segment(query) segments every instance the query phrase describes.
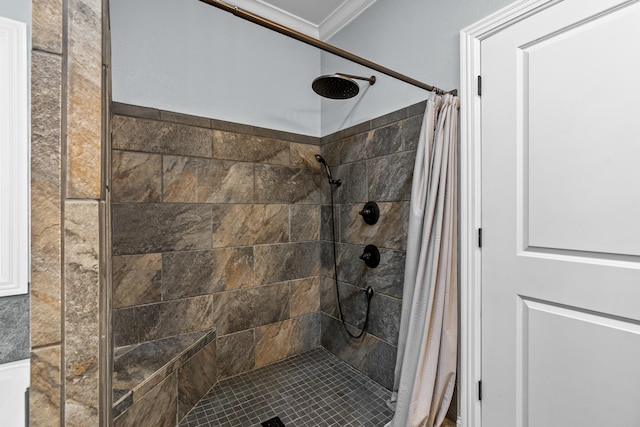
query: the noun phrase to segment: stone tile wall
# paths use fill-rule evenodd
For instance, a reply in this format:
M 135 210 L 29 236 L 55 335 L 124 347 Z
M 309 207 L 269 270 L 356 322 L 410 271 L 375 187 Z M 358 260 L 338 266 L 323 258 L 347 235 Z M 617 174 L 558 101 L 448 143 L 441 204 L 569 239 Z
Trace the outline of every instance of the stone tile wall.
M 113 103 L 112 126 L 113 335 L 117 347 L 213 327 L 217 328 L 217 366 L 220 379 L 291 356 L 319 345 L 320 273 L 321 246 L 319 242 L 322 203 L 326 201 L 327 189 L 314 155 L 320 152 L 319 139 L 135 106 Z M 163 395 L 163 385 L 158 385 L 158 396 Z
M 0 298 L 0 339 L 0 364 L 30 358 L 29 310 L 29 295 L 19 295 Z
M 104 359 L 100 353 L 100 206 L 104 206 L 101 193 L 102 131 L 102 32 L 103 2 L 96 0 L 40 0 L 32 2 L 31 113 L 31 346 L 30 426 L 77 426 L 100 425 L 104 389 L 101 385 L 99 372 Z
M 335 190 L 335 210 L 339 290 L 345 319 L 349 325 L 359 328 L 365 319 L 366 299 L 363 289 L 370 285 L 376 291 L 371 303 L 368 332 L 361 340 L 350 339 L 340 324 L 333 278 L 333 249 L 331 243 L 330 206 L 322 206 L 322 238 L 321 317 L 321 342 L 323 346 L 388 389 L 392 387 L 401 310 L 409 200 L 415 155 L 425 103 L 420 103 L 322 138 L 321 154 L 332 167 L 334 178 L 342 179 L 343 184 Z M 382 254 L 378 268 L 368 268 L 360 258 L 366 244 L 375 244 Z M 376 201 L 380 210 L 380 218 L 376 225 L 367 225 L 359 214 L 366 201 Z M 360 332 L 355 327 L 351 332 Z

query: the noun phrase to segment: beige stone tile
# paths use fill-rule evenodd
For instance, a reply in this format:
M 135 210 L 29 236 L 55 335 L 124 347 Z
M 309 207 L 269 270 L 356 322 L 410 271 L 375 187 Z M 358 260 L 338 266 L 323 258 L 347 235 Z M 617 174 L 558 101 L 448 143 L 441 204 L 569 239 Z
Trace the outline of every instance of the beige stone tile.
M 61 299 L 61 143 L 61 58 L 54 55 L 35 52 L 32 56 L 31 181 L 31 321 L 32 345 L 35 347 L 59 343 L 61 339 L 60 303 Z
M 98 425 L 99 391 L 99 267 L 99 211 L 97 202 L 89 201 L 67 201 L 65 205 L 65 310 L 65 339 L 63 348 L 65 356 L 65 425 L 72 426 Z
M 102 74 L 102 2 L 98 0 L 69 0 L 68 33 L 68 80 L 67 131 L 67 198 L 98 199 L 100 195 L 101 177 L 101 106 L 102 90 L 101 86 Z
M 112 182 L 111 193 L 113 202 L 160 202 L 162 199 L 162 156 L 157 154 L 142 153 L 114 150 L 112 153 Z
M 255 367 L 258 368 L 286 358 L 291 354 L 291 349 L 292 337 L 294 333 L 295 323 L 294 319 L 288 319 L 281 322 L 270 324 L 256 328 L 255 363 Z
M 60 426 L 60 404 L 61 382 L 60 376 L 61 368 L 61 353 L 60 346 L 53 346 L 33 350 L 31 354 L 31 365 L 29 397 L 29 417 L 30 425 L 40 427 L 56 427 Z
M 62 0 L 38 0 L 32 2 L 32 41 L 33 49 L 60 54 L 62 53 Z
M 319 164 L 315 158 L 315 154 L 320 154 L 320 147 L 316 145 L 305 144 L 297 143 L 290 143 L 290 151 L 291 165 L 317 169 L 319 168 Z

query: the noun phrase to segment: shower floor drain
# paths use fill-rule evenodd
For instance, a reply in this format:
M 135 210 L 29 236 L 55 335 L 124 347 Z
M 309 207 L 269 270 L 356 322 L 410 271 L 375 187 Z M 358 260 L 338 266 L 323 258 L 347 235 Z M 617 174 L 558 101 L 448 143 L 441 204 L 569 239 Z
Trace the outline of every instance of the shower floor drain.
M 261 427 L 286 427 L 279 417 L 275 417 L 261 423 Z

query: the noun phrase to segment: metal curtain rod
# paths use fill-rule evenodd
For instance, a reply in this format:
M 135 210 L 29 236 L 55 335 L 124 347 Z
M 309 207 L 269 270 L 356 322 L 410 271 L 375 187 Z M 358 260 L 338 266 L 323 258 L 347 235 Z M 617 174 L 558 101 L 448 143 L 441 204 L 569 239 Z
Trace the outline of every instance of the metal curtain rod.
M 457 96 L 457 90 L 446 91 L 431 85 L 424 83 L 351 53 L 297 31 L 242 9 L 219 0 L 199 0 L 202 2 L 231 13 L 239 17 L 279 33 L 323 50 L 387 75 L 428 91 L 433 91 L 441 95 L 449 93 Z

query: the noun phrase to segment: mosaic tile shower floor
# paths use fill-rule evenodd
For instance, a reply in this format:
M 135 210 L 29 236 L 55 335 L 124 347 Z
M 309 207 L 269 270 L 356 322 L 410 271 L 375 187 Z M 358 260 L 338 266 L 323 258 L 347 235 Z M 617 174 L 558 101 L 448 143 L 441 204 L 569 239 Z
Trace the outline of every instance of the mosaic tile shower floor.
M 179 427 L 213 426 L 220 427 L 260 427 L 262 423 L 278 415 L 286 427 L 359 426 L 381 427 L 392 418 L 392 412 L 386 407 L 386 401 L 390 396 L 390 392 L 321 347 L 286 360 L 240 375 L 220 381 L 183 419 Z

